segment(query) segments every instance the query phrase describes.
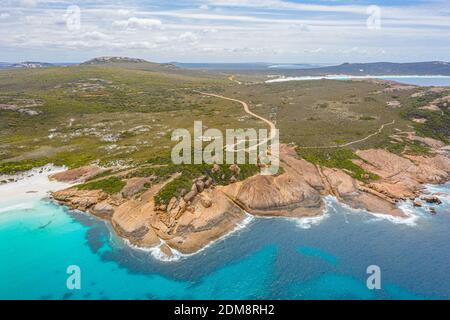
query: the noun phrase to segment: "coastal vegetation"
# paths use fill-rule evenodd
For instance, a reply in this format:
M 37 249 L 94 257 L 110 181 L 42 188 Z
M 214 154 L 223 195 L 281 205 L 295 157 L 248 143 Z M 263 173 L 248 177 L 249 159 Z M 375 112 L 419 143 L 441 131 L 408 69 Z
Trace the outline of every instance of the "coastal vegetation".
M 249 164 L 239 165 L 239 172 L 233 172 L 228 165 L 216 165 L 215 171 L 213 165 L 204 164 L 198 165 L 189 164 L 181 165 L 166 164 L 164 165 L 159 165 L 147 168 L 141 168 L 129 174 L 126 178 L 137 177 L 154 177 L 153 183 L 157 183 L 165 181 L 176 174 L 180 175 L 168 183 L 159 191 L 155 197 L 156 204 L 167 203 L 173 196 L 177 197 L 191 190 L 194 180 L 203 176 L 211 179 L 214 184 L 219 185 L 226 185 L 233 181 L 243 180 L 258 173 L 260 169 L 258 166 Z
M 76 188 L 80 190 L 101 190 L 109 194 L 114 194 L 120 192 L 125 185 L 125 181 L 124 183 L 120 178 L 116 177 L 110 177 L 110 178 L 98 180 L 99 181 L 93 181 L 83 184 L 77 185 Z
M 306 160 L 312 163 L 331 168 L 337 168 L 342 169 L 348 173 L 354 178 L 363 182 L 367 182 L 380 179 L 379 177 L 373 173 L 367 172 L 357 165 L 352 161 L 356 159 L 361 160 L 356 154 L 349 149 L 341 148 L 337 148 L 335 149 L 319 149 L 299 150 L 298 152 L 301 157 Z
M 0 174 L 11 174 L 51 163 L 72 168 L 93 164 L 107 168 L 76 188 L 83 190 L 102 190 L 110 194 L 119 192 L 125 185 L 125 180 L 134 177 L 152 178 L 151 182 L 144 185 L 144 191 L 156 183 L 166 183 L 155 196 L 156 204 L 166 204 L 173 197 L 179 197 L 191 188 L 194 180 L 202 176 L 210 178 L 218 185 L 226 185 L 233 181 L 243 180 L 256 174 L 260 168 L 255 165 L 240 165 L 238 175 L 223 164 L 214 172 L 211 165 L 173 165 L 170 159 L 170 151 L 176 142 L 171 141 L 171 132 L 179 127 L 192 131 L 194 121 L 202 121 L 205 128 L 216 128 L 222 130 L 233 128 L 267 128 L 266 124 L 244 112 L 241 104 L 235 102 L 202 95 L 198 91 L 209 92 L 246 101 L 252 111 L 275 123 L 280 132 L 281 143 L 292 143 L 298 147 L 298 154 L 307 161 L 326 167 L 342 169 L 354 178 L 364 182 L 375 181 L 379 177 L 362 169 L 357 163 L 363 161 L 355 153 L 356 149 L 382 148 L 398 154 L 429 154 L 430 148 L 422 142 L 401 137 L 393 138 L 397 133 L 411 131 L 412 125 L 419 136 L 435 138 L 448 143 L 450 115 L 444 104 L 437 104 L 439 111 L 422 108 L 443 97 L 445 92 L 425 94 L 421 88 L 407 87 L 392 91 L 386 83 L 363 81 L 335 81 L 329 80 L 290 82 L 265 84 L 261 75 L 244 75 L 243 80 L 252 81 L 250 85 L 240 85 L 221 74 L 179 69 L 173 66 L 142 62 L 130 63 L 114 61 L 74 66 L 0 71 L 0 116 Z M 341 147 L 353 141 L 362 141 L 347 147 Z M 418 124 L 417 118 L 426 119 Z
M 450 111 L 448 107 L 449 102 L 446 98 L 450 92 L 450 90 L 442 92 L 423 95 L 413 98 L 408 102 L 408 107 L 402 110 L 401 114 L 403 118 L 413 121 L 414 128 L 417 134 L 424 137 L 428 137 L 439 140 L 447 144 L 449 143 L 448 137 L 450 136 Z

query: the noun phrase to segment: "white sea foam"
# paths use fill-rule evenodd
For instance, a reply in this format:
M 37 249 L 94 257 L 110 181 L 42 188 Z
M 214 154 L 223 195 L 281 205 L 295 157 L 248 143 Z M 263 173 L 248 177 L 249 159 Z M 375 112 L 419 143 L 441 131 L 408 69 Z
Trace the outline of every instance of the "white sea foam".
M 310 228 L 319 224 L 329 217 L 330 213 L 331 209 L 332 210 L 336 211 L 332 204 L 331 198 L 328 196 L 323 199 L 325 203 L 325 209 L 322 215 L 311 217 L 305 217 L 297 219 L 296 220 L 297 226 L 303 229 L 310 229 Z
M 150 253 L 155 259 L 165 262 L 170 262 L 177 261 L 186 256 L 177 250 L 172 248 L 170 248 L 172 252 L 172 256 L 168 256 L 164 253 L 162 252 L 161 247 L 166 244 L 165 241 L 164 241 L 160 239 L 160 243 L 157 245 L 153 247 L 143 247 L 132 244 L 128 239 L 124 239 L 124 242 L 131 248 L 136 250 Z
M 20 203 L 22 204 L 17 204 L 0 208 L 0 213 L 1 213 L 18 210 L 28 210 L 33 209 L 34 205 L 31 203 Z
M 346 204 L 341 202 L 333 196 L 328 196 L 324 199 L 326 199 L 327 207 L 332 209 L 336 213 L 337 211 L 335 206 L 339 206 L 345 209 L 343 213 L 348 215 L 353 214 L 362 214 L 369 218 L 368 222 L 372 222 L 385 220 L 397 224 L 401 224 L 411 226 L 417 226 L 417 220 L 421 217 L 418 214 L 417 210 L 415 210 L 411 203 L 407 201 L 401 202 L 398 207 L 407 217 L 397 217 L 387 214 L 378 213 L 370 212 L 366 210 L 362 209 L 357 209 L 353 208 Z
M 374 213 L 368 212 L 368 213 L 376 218 L 370 220 L 372 221 L 377 221 L 386 220 L 392 223 L 405 225 L 410 226 L 416 226 L 419 219 L 421 215 L 418 215 L 418 211 L 414 209 L 411 203 L 405 201 L 401 203 L 398 207 L 407 217 L 396 217 L 391 215 L 385 214 Z
M 329 213 L 328 215 L 329 210 L 327 200 L 327 196 L 324 200 L 326 205 L 326 208 L 322 214 L 316 216 L 304 217 L 290 217 L 268 216 L 259 216 L 256 218 L 261 219 L 268 219 L 285 220 L 290 221 L 296 223 L 297 226 L 302 229 L 310 229 L 311 227 L 319 224 L 329 217 Z
M 237 224 L 235 228 L 226 234 L 219 238 L 211 242 L 197 251 L 189 254 L 184 254 L 173 248 L 169 246 L 172 252 L 173 256 L 167 256 L 161 249 L 162 245 L 167 245 L 164 241 L 160 239 L 160 243 L 153 247 L 141 247 L 130 243 L 129 239 L 124 239 L 126 244 L 130 247 L 136 250 L 148 252 L 156 259 L 165 262 L 169 262 L 178 261 L 184 258 L 190 257 L 204 251 L 213 245 L 228 238 L 229 236 L 234 235 L 241 230 L 245 229 L 255 218 L 255 217 L 247 213 L 245 219 L 241 222 Z
M 442 185 L 425 185 L 425 189 L 432 194 L 433 194 L 437 195 L 442 202 L 444 206 L 450 206 L 450 182 L 447 183 Z
M 323 220 L 327 218 L 329 216 L 325 213 L 323 214 L 318 216 L 312 217 L 305 217 L 296 219 L 297 226 L 301 228 L 302 229 L 309 229 L 313 226 L 320 224 Z

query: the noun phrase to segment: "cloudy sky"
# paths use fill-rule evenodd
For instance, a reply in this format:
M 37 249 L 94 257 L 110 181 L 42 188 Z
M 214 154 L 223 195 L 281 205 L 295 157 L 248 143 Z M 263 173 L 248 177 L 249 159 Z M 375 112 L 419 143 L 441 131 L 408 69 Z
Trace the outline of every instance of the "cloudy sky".
M 157 62 L 179 61 L 184 62 L 286 62 L 335 63 L 346 62 L 450 60 L 450 0 L 241 0 L 127 0 L 115 1 L 97 0 L 0 0 L 0 61 L 14 62 L 27 60 L 57 62 L 78 62 L 98 56 L 115 55 L 138 57 Z

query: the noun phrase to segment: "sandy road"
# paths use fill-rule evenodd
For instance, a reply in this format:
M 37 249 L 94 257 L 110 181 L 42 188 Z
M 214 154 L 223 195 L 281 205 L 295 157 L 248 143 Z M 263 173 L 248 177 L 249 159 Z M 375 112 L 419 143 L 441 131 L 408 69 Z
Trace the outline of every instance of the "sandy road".
M 254 113 L 250 110 L 248 105 L 246 102 L 236 99 L 227 97 L 220 95 L 198 91 L 195 91 L 203 95 L 219 98 L 240 103 L 244 108 L 244 111 L 248 114 L 268 124 L 271 131 L 272 133 L 276 128 L 276 127 L 274 123 L 267 119 Z
M 345 144 L 339 145 L 329 146 L 309 147 L 297 147 L 300 149 L 320 149 L 339 148 L 348 146 L 365 141 L 372 137 L 381 133 L 385 126 L 396 124 L 394 119 L 392 122 L 381 125 L 381 127 L 374 133 L 369 135 L 364 138 L 350 142 Z
M 248 114 L 268 124 L 271 131 L 270 139 L 274 138 L 276 134 L 276 127 L 274 123 L 267 119 L 259 115 L 258 115 L 251 111 L 247 103 L 243 101 L 237 99 L 226 97 L 221 95 L 203 92 L 199 91 L 194 91 L 206 96 L 209 96 L 227 100 L 240 103 L 244 107 L 244 111 Z M 369 135 L 364 138 L 343 144 L 339 145 L 329 146 L 305 147 L 297 147 L 300 149 L 320 149 L 339 148 L 348 146 L 365 141 L 376 135 L 380 134 L 386 126 L 396 124 L 394 119 L 392 122 L 384 124 L 375 132 Z M 258 143 L 258 146 L 263 143 L 268 140 Z
M 246 102 L 237 99 L 226 97 L 221 95 L 196 91 L 196 92 L 206 96 L 214 97 L 222 99 L 240 103 L 243 107 L 245 112 L 253 117 L 258 119 L 268 124 L 270 129 L 270 137 L 262 141 L 257 144 L 250 147 L 245 151 L 253 150 L 259 147 L 260 145 L 269 143 L 267 142 L 271 140 L 273 144 L 274 143 L 277 132 L 275 124 L 269 120 L 252 112 Z M 236 145 L 240 143 L 238 141 L 236 144 L 227 146 L 226 147 L 228 151 L 232 150 L 236 152 L 241 150 L 235 150 Z

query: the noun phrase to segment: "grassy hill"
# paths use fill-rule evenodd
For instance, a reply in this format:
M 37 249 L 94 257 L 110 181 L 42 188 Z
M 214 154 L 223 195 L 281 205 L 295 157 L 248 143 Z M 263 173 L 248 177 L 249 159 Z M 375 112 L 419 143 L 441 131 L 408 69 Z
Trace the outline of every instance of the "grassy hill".
M 318 157 L 307 150 L 316 147 L 339 146 L 365 137 L 374 133 L 384 124 L 395 121 L 395 125 L 388 126 L 380 133 L 363 142 L 346 147 L 350 151 L 360 148 L 381 147 L 403 152 L 408 145 L 393 141 L 391 136 L 398 132 L 416 130 L 422 135 L 446 139 L 445 123 L 432 111 L 419 109 L 432 100 L 449 93 L 445 92 L 426 98 L 412 95 L 425 89 L 417 88 L 389 92 L 385 83 L 342 81 L 310 81 L 267 84 L 261 83 L 242 85 L 228 79 L 227 75 L 210 71 L 188 70 L 168 65 L 136 60 L 115 59 L 79 65 L 33 69 L 0 70 L 0 172 L 15 172 L 50 162 L 75 167 L 95 162 L 107 166 L 120 163 L 136 167 L 157 161 L 168 163 L 171 148 L 174 144 L 170 139 L 172 131 L 177 128 L 186 128 L 192 131 L 194 121 L 201 120 L 206 127 L 224 130 L 228 128 L 266 128 L 265 124 L 245 113 L 240 104 L 199 94 L 193 90 L 207 91 L 247 101 L 252 111 L 274 121 L 280 130 L 281 142 L 298 144 L 303 154 Z M 430 120 L 421 124 L 413 121 L 418 112 Z M 390 101 L 398 101 L 399 107 L 388 106 Z M 335 152 L 330 152 L 325 157 L 334 157 Z M 414 148 L 420 152 L 426 149 Z
M 172 130 L 179 128 L 192 129 L 194 120 L 203 120 L 206 126 L 220 128 L 239 128 L 246 125 L 259 127 L 263 125 L 256 121 L 250 120 L 244 123 L 237 120 L 246 115 L 239 105 L 212 98 L 204 98 L 191 89 L 215 90 L 229 84 L 228 80 L 219 77 L 183 71 L 159 72 L 149 67 L 149 63 L 139 63 L 130 67 L 129 63 L 94 65 L 85 65 L 39 69 L 4 70 L 0 72 L 0 105 L 15 106 L 38 113 L 33 115 L 15 110 L 0 110 L 0 158 L 3 163 L 30 163 L 53 162 L 74 167 L 98 160 L 103 164 L 118 162 L 137 163 L 163 155 L 167 157 L 173 144 L 170 140 Z

